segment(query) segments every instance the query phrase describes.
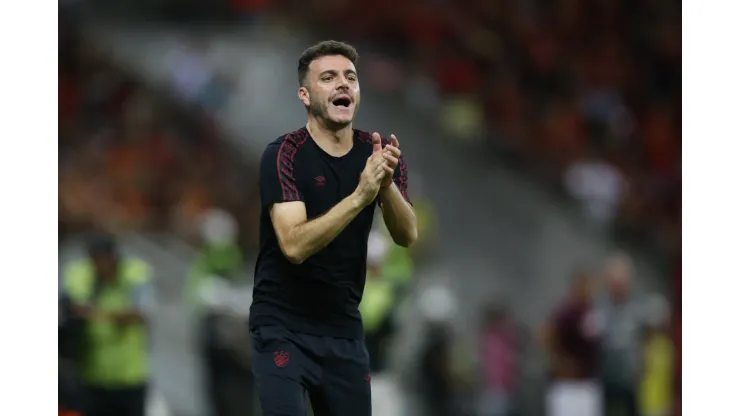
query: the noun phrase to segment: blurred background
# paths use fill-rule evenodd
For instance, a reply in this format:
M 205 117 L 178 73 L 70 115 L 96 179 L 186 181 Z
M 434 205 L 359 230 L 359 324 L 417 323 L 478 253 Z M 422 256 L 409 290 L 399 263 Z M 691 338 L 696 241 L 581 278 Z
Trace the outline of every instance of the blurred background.
M 296 98 L 296 61 L 302 50 L 321 39 L 347 40 L 358 49 L 364 100 L 355 127 L 397 136 L 409 165 L 409 190 L 420 220 L 420 240 L 410 251 L 392 245 L 380 220 L 370 239 L 368 280 L 362 310 L 373 367 L 374 415 L 479 416 L 545 415 L 560 383 L 580 379 L 600 388 L 606 415 L 680 415 L 681 235 L 681 3 L 676 0 L 377 0 L 373 2 L 341 0 L 111 0 L 107 1 L 65 0 L 59 2 L 59 164 L 60 410 L 80 410 L 93 402 L 82 362 L 105 342 L 87 342 L 69 298 L 67 283 L 91 255 L 90 236 L 104 233 L 114 239 L 119 261 L 139 260 L 150 289 L 140 303 L 148 324 L 144 343 L 123 342 L 107 360 L 148 360 L 141 375 L 148 416 L 260 415 L 251 377 L 247 326 L 259 217 L 257 163 L 266 143 L 305 124 L 305 111 Z M 572 302 L 589 305 L 581 314 L 590 322 L 588 336 L 573 334 Z

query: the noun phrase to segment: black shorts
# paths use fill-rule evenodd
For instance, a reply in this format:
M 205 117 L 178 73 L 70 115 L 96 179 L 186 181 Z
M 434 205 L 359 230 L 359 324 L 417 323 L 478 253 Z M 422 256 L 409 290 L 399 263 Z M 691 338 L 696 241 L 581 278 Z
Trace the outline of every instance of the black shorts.
M 371 416 L 371 398 L 369 357 L 363 341 L 304 334 L 273 326 L 264 326 L 252 329 L 253 369 L 259 398 L 264 416 L 305 416 L 307 412 L 306 396 L 308 395 L 315 416 Z

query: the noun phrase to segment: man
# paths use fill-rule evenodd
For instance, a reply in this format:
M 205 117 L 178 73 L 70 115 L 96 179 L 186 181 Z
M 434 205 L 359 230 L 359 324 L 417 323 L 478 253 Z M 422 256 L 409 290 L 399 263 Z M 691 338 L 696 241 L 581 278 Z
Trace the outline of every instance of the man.
M 85 321 L 81 344 L 82 351 L 79 357 L 80 376 L 87 389 L 87 416 L 141 416 L 145 415 L 146 389 L 149 373 L 147 354 L 147 337 L 146 320 L 144 312 L 150 274 L 150 267 L 140 260 L 119 258 L 114 240 L 108 237 L 97 237 L 88 246 L 89 258 L 72 262 L 66 267 L 63 278 L 64 294 L 72 304 L 71 308 L 76 317 Z
M 553 379 L 547 393 L 546 403 L 548 416 L 598 416 L 602 414 L 602 404 L 600 387 L 596 381 L 599 349 L 599 326 L 592 309 L 592 283 L 590 274 L 580 272 L 575 275 L 571 292 L 567 300 L 556 312 L 552 321 L 545 329 L 545 337 L 546 347 L 550 356 Z
M 511 414 L 514 408 L 513 399 L 517 387 L 518 369 L 518 359 L 517 355 L 518 343 L 518 337 L 516 325 L 508 310 L 503 305 L 491 304 L 485 309 L 484 320 L 480 335 L 479 346 L 480 361 L 482 366 L 483 389 L 479 405 L 479 414 L 487 416 L 506 416 Z
M 380 136 L 353 129 L 352 122 L 360 103 L 360 86 L 355 64 L 358 56 L 353 47 L 344 43 L 326 40 L 306 50 L 298 60 L 299 96 L 308 113 L 307 126 L 282 136 L 268 145 L 262 157 L 260 174 L 261 212 L 260 251 L 255 269 L 255 285 L 250 315 L 250 326 L 253 342 L 253 368 L 264 416 L 302 416 L 306 413 L 305 391 L 316 415 L 371 416 L 369 358 L 363 339 L 363 328 L 358 306 L 361 301 L 365 282 L 367 245 L 376 205 L 381 207 L 385 223 L 395 244 L 407 247 L 417 239 L 417 225 L 414 211 L 408 199 L 406 167 L 395 135 L 384 141 Z
M 639 301 L 631 290 L 633 267 L 631 259 L 627 255 L 619 253 L 608 258 L 605 265 L 605 276 L 608 292 L 606 297 L 599 302 L 598 309 L 599 319 L 603 322 L 605 331 L 603 342 L 604 351 L 603 358 L 603 378 L 605 406 L 609 414 L 638 415 L 637 396 L 637 388 L 642 370 L 642 339 L 641 334 L 644 322 L 644 318 Z
M 362 300 L 359 306 L 363 322 L 366 345 L 370 358 L 371 372 L 375 374 L 384 372 L 387 358 L 387 344 L 394 333 L 392 311 L 394 300 L 393 286 L 382 273 L 382 266 L 385 261 L 389 245 L 385 233 L 377 231 L 371 231 L 368 241 L 368 252 L 367 256 L 368 270 Z
M 456 414 L 455 401 L 455 371 L 452 359 L 454 347 L 451 329 L 445 322 L 425 322 L 426 327 L 422 336 L 423 342 L 420 357 L 420 363 L 417 384 L 422 402 L 422 410 L 421 414 L 429 416 L 451 416 Z
M 659 295 L 653 295 L 650 300 L 645 316 L 645 333 L 642 339 L 643 370 L 639 390 L 639 411 L 642 416 L 667 416 L 673 414 L 674 399 L 674 380 L 675 348 L 670 331 L 670 306 L 666 299 Z
M 242 319 L 234 316 L 223 305 L 219 306 L 220 292 L 230 290 L 230 285 L 235 282 L 243 267 L 243 259 L 241 249 L 237 244 L 238 228 L 236 221 L 228 212 L 218 209 L 211 209 L 202 216 L 202 245 L 192 264 L 188 277 L 188 295 L 195 304 L 200 325 L 201 352 L 204 360 L 206 392 L 210 401 L 213 416 L 225 416 L 249 414 L 254 406 L 253 394 L 244 394 L 245 391 L 252 392 L 254 383 L 251 368 L 251 351 L 248 332 Z

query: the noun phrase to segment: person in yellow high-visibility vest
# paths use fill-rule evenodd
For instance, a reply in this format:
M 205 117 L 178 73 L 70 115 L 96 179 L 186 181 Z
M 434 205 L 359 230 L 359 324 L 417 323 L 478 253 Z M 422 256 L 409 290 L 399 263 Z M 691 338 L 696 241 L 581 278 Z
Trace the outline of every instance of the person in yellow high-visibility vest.
M 118 256 L 114 239 L 107 237 L 100 237 L 93 240 L 88 247 L 89 257 L 74 261 L 65 267 L 62 281 L 64 294 L 71 302 L 74 313 L 85 320 L 85 329 L 82 333 L 82 344 L 84 350 L 79 356 L 79 373 L 87 391 L 85 416 L 143 416 L 145 412 L 146 394 L 149 371 L 145 306 L 149 296 L 150 265 L 140 260 Z
M 673 392 L 675 347 L 669 333 L 669 320 L 670 310 L 667 301 L 659 296 L 655 296 L 646 308 L 650 311 L 647 320 L 647 326 L 642 348 L 643 357 L 643 366 L 642 377 L 639 384 L 639 402 L 640 414 L 644 416 L 667 416 L 673 414 L 674 399 Z
M 386 235 L 377 231 L 371 231 L 368 239 L 367 274 L 362 300 L 359 307 L 363 321 L 367 349 L 370 357 L 371 372 L 381 372 L 385 367 L 387 343 L 393 332 L 391 315 L 395 300 L 394 286 L 392 282 L 384 278 L 381 267 L 387 256 L 389 244 Z

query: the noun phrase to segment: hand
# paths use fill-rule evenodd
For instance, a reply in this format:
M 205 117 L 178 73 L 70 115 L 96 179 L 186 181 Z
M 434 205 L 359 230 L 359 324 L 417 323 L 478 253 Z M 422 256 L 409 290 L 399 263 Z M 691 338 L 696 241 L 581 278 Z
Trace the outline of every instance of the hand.
M 356 190 L 357 193 L 364 205 L 369 205 L 376 197 L 380 189 L 381 183 L 388 174 L 392 176 L 393 170 L 387 166 L 387 160 L 383 157 L 380 137 L 377 133 L 373 135 L 373 153 L 367 160 L 365 168 L 360 176 L 360 181 Z
M 391 134 L 390 139 L 391 143 L 385 146 L 382 150 L 382 156 L 385 160 L 386 164 L 390 169 L 389 173 L 383 179 L 381 183 L 381 188 L 387 188 L 392 184 L 394 172 L 399 163 L 401 152 L 399 147 L 399 143 L 395 135 Z M 376 135 L 379 141 L 380 139 L 378 133 L 373 133 L 373 141 Z

